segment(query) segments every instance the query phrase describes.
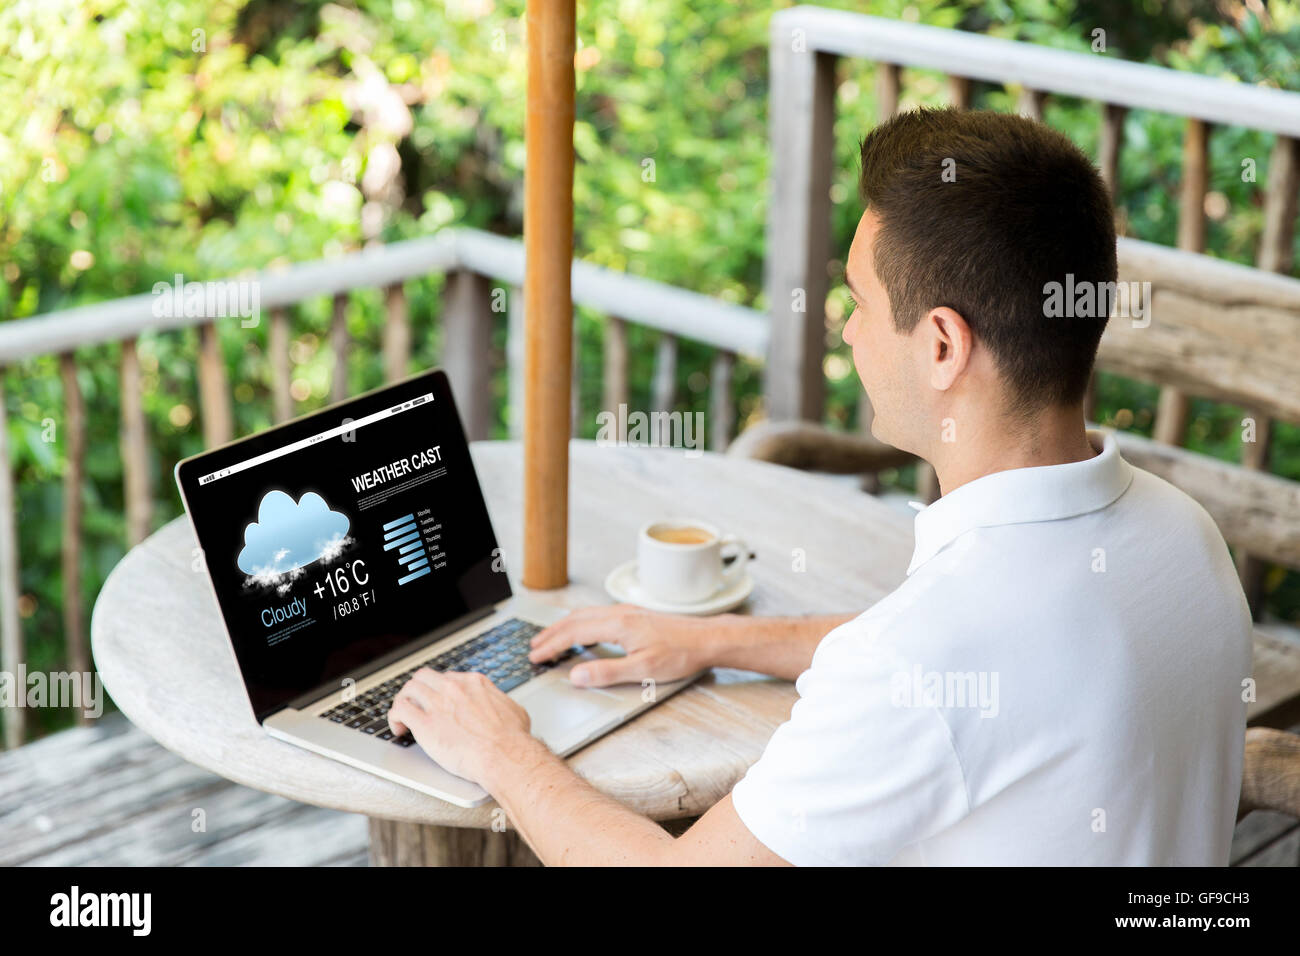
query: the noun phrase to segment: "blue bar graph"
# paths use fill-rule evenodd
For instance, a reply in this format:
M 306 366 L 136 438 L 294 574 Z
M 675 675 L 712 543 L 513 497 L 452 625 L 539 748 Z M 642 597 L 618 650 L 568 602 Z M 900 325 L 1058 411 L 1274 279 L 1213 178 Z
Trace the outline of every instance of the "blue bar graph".
M 384 550 L 387 551 L 418 539 L 420 533 L 416 531 L 405 537 L 396 539 L 384 545 Z
M 432 573 L 426 550 L 413 513 L 411 513 L 383 524 L 384 538 L 384 551 L 391 551 L 397 549 L 395 553 L 399 567 L 398 585 L 403 585 Z
M 393 531 L 388 532 L 384 536 L 384 540 L 389 540 L 407 533 L 408 532 L 416 530 L 416 526 L 413 521 L 408 523 L 408 524 Z

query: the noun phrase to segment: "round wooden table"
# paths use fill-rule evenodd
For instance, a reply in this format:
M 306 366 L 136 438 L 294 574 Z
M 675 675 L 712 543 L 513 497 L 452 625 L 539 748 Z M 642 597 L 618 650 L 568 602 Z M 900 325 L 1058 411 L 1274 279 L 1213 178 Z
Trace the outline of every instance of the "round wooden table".
M 254 721 L 188 519 L 182 515 L 131 550 L 111 573 L 94 607 L 91 643 L 98 672 L 113 699 L 130 720 L 169 750 L 234 782 L 303 802 L 369 816 L 372 864 L 525 864 L 537 861 L 515 832 L 493 830 L 495 803 L 465 810 L 270 737 Z M 742 611 L 765 615 L 846 612 L 864 609 L 901 583 L 912 551 L 912 527 L 907 517 L 844 482 L 738 457 L 665 449 L 617 447 L 576 440 L 570 446 L 569 586 L 532 595 L 565 608 L 610 602 L 602 583 L 609 570 L 633 555 L 636 530 L 649 519 L 684 514 L 700 516 L 745 539 L 757 556 L 749 567 L 757 586 Z M 568 758 L 573 769 L 602 791 L 677 831 L 723 797 L 756 759 L 797 698 L 792 683 L 721 668 Z M 516 442 L 478 442 L 471 450 L 512 584 L 520 590 L 522 506 L 522 446 Z

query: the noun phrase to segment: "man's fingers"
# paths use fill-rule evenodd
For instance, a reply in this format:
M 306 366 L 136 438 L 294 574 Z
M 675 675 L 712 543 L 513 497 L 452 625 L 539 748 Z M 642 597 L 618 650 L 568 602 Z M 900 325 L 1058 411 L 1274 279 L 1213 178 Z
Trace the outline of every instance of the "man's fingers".
M 603 619 L 623 605 L 606 606 L 598 605 L 580 608 L 571 612 L 557 622 L 533 637 L 531 643 L 534 645 L 550 631 L 558 631 L 594 620 L 599 620 Z
M 438 672 L 428 667 L 421 667 L 415 671 L 407 686 L 413 682 L 417 682 L 423 685 L 436 690 L 440 686 L 447 680 L 450 674 Z
M 566 651 L 575 644 L 584 646 L 605 641 L 618 644 L 618 636 L 608 620 L 595 620 L 588 618 L 571 621 L 567 618 L 535 635 L 529 655 L 530 661 L 539 662 L 553 659 Z
M 641 609 L 628 604 L 581 608 L 532 637 L 530 658 L 534 661 L 549 660 L 561 654 L 574 645 L 589 646 L 603 642 L 625 647 L 626 629 L 626 614 L 630 611 L 644 613 Z
M 594 608 L 584 608 L 570 614 L 532 636 L 530 640 L 530 646 L 535 649 L 559 636 L 571 634 L 583 629 L 588 625 L 593 615 Z
M 395 736 L 402 736 L 412 729 L 412 724 L 423 716 L 423 712 L 410 699 L 398 697 L 390 708 L 388 718 L 390 728 Z
M 406 699 L 412 702 L 424 713 L 430 713 L 436 706 L 437 690 L 430 686 L 426 679 L 421 679 L 417 674 L 401 688 L 396 696 L 396 700 Z
M 633 653 L 621 657 L 600 659 L 581 663 L 574 667 L 570 673 L 571 682 L 578 686 L 598 687 L 630 682 L 638 682 L 649 675 L 650 665 L 644 654 Z

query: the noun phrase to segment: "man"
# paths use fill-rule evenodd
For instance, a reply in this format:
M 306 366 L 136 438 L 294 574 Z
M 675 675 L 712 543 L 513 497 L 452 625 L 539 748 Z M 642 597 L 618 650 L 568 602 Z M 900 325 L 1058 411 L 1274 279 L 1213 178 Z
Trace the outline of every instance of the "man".
M 624 606 L 582 610 L 537 636 L 532 657 L 546 660 L 573 643 L 616 642 L 627 656 L 574 668 L 573 681 L 593 686 L 652 678 L 666 681 L 711 665 L 744 668 L 794 680 L 801 699 L 736 789 L 678 839 L 589 787 L 531 736 L 524 711 L 479 676 L 421 672 L 400 694 L 389 717 L 396 733 L 408 728 L 434 760 L 488 789 L 544 862 L 583 864 L 1226 864 L 1240 783 L 1245 713 L 1242 689 L 1251 668 L 1250 616 L 1223 540 L 1205 510 L 1169 484 L 1124 462 L 1110 434 L 1084 431 L 1083 399 L 1117 275 L 1111 204 L 1095 168 L 1065 137 L 1025 118 L 981 112 L 924 111 L 904 114 L 875 129 L 862 144 L 861 192 L 867 205 L 847 258 L 846 282 L 857 304 L 843 332 L 875 412 L 873 434 L 932 463 L 943 495 L 916 515 L 914 558 L 901 587 L 860 616 L 786 619 L 675 617 Z M 1044 296 L 1067 278 L 1100 293 L 1104 308 L 1095 316 L 1048 317 Z

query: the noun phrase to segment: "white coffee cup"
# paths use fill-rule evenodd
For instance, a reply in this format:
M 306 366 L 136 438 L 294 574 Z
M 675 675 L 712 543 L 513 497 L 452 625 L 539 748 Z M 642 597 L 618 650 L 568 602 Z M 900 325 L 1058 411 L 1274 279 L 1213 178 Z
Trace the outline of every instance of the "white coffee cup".
M 689 518 L 679 518 L 647 522 L 639 531 L 637 542 L 637 576 L 640 585 L 652 598 L 671 604 L 694 604 L 708 599 L 740 578 L 746 567 L 749 549 L 745 543 L 734 535 L 724 535 L 711 523 Z M 729 568 L 723 565 L 724 549 L 734 548 L 736 555 Z

